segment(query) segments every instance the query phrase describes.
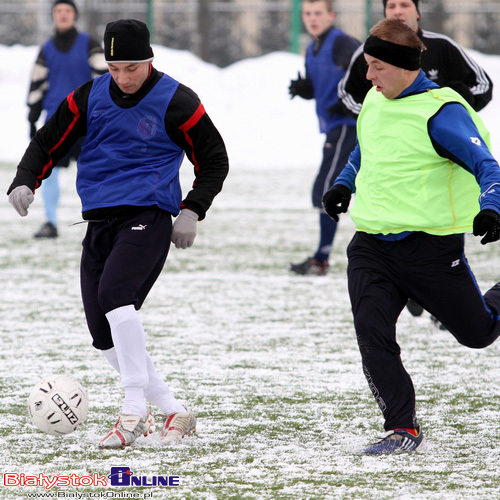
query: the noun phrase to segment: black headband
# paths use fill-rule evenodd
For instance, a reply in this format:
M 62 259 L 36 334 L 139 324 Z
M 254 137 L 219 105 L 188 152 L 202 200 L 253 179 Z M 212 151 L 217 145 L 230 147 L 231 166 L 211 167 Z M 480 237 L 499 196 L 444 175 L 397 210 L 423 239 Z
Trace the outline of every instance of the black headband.
M 421 51 L 419 48 L 401 45 L 386 41 L 372 35 L 370 35 L 365 42 L 364 47 L 364 52 L 369 55 L 397 67 L 412 71 L 420 69 Z

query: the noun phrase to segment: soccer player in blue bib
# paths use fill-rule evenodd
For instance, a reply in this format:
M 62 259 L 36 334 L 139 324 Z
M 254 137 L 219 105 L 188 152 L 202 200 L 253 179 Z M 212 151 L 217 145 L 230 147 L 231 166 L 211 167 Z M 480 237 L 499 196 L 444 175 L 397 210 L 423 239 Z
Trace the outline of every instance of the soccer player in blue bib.
M 45 123 L 53 115 L 62 100 L 73 90 L 92 78 L 105 73 L 107 69 L 100 42 L 88 33 L 79 32 L 75 26 L 79 12 L 73 0 L 56 0 L 53 5 L 52 12 L 55 28 L 55 34 L 41 46 L 33 69 L 28 98 L 30 133 L 31 138 L 35 135 L 37 123 L 44 109 L 45 113 Z M 57 210 L 60 194 L 59 167 L 68 167 L 71 160 L 77 160 L 81 146 L 81 140 L 75 143 L 65 156 L 58 161 L 57 168 L 52 169 L 52 174 L 44 183 L 42 190 L 46 221 L 34 235 L 35 238 L 58 238 Z
M 359 45 L 358 41 L 333 25 L 335 14 L 333 8 L 333 0 L 305 0 L 302 5 L 302 19 L 307 30 L 314 39 L 307 49 L 305 61 L 306 73 L 305 78 L 300 77 L 290 83 L 289 92 L 292 98 L 298 95 L 305 99 L 314 99 L 320 132 L 327 136 L 323 148 L 323 158 L 312 188 L 312 205 L 319 209 L 319 241 L 316 251 L 303 261 L 290 264 L 290 272 L 301 275 L 325 275 L 329 268 L 329 258 L 338 224 L 330 218 L 322 209 L 321 200 L 324 193 L 330 188 L 345 164 L 356 142 L 355 118 L 346 115 L 338 105 L 337 86 L 340 80 L 344 75 L 354 52 Z
M 21 216 L 25 216 L 36 191 L 57 163 L 80 137 L 84 138 L 78 164 L 76 186 L 82 205 L 82 216 L 88 223 L 81 260 L 81 287 L 84 309 L 93 344 L 120 374 L 126 396 L 117 423 L 100 442 L 100 447 L 113 448 L 131 445 L 139 435 L 148 433 L 152 417 L 147 408 L 147 401 L 159 407 L 165 417 L 160 440 L 165 444 L 175 444 L 195 430 L 196 420 L 194 414 L 177 400 L 158 373 L 146 348 L 146 338 L 138 311 L 163 268 L 172 241 L 177 248 L 188 248 L 194 243 L 198 221 L 203 220 L 214 198 L 220 191 L 228 171 L 228 158 L 223 140 L 197 96 L 192 90 L 152 66 L 153 56 L 148 28 L 140 21 L 126 19 L 109 23 L 104 34 L 104 51 L 109 73 L 87 82 L 66 97 L 50 120 L 34 137 L 19 164 L 15 178 L 8 191 L 10 202 Z M 179 182 L 179 170 L 185 154 L 194 165 L 195 181 L 191 190 L 183 198 Z

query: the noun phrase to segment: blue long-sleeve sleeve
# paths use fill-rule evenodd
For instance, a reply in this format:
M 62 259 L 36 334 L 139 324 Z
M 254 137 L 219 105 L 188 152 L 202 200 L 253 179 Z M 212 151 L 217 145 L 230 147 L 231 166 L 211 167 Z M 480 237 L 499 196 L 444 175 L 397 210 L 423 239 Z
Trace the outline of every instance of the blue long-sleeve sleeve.
M 359 171 L 361 163 L 361 153 L 359 143 L 357 143 L 355 149 L 351 153 L 348 160 L 347 164 L 337 178 L 334 184 L 341 184 L 349 188 L 353 194 L 355 191 L 355 183 L 356 177 Z
M 473 174 L 481 190 L 481 195 L 479 200 L 481 209 L 492 209 L 500 213 L 500 168 L 498 162 L 494 159 L 467 110 L 460 103 L 448 103 L 429 122 L 429 134 L 437 153 L 441 156 L 449 159 Z

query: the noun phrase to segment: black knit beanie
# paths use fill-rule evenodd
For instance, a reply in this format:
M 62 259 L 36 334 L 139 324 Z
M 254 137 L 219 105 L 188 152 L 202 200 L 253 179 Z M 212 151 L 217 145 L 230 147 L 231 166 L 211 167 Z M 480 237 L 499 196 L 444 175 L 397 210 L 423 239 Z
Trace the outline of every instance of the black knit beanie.
M 107 63 L 132 62 L 144 62 L 152 60 L 154 55 L 150 43 L 150 34 L 146 24 L 140 21 L 132 19 L 122 19 L 107 24 L 104 35 L 104 49 L 105 59 Z
M 412 0 L 413 2 L 416 6 L 417 11 L 420 16 L 419 5 L 419 0 Z M 384 11 L 384 15 L 385 15 L 386 5 L 388 0 L 383 0 Z
M 56 0 L 53 5 L 52 9 L 54 9 L 55 6 L 59 4 L 67 4 L 71 6 L 72 6 L 75 11 L 75 12 L 78 16 L 78 10 L 76 4 L 71 0 Z

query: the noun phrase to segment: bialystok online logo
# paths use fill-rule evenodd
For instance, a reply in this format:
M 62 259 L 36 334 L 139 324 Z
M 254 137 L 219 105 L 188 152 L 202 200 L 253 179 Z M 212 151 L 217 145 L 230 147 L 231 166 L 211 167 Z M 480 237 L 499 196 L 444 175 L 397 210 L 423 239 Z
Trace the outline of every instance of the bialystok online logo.
M 110 473 L 108 476 L 111 486 L 167 486 L 179 486 L 179 476 L 136 476 L 129 467 L 111 467 Z
M 91 476 L 79 476 L 75 474 L 48 476 L 42 473 L 35 475 L 30 475 L 22 473 L 4 473 L 2 478 L 4 487 L 44 487 L 47 491 L 54 487 L 105 487 L 109 486 L 128 487 L 138 486 L 145 487 L 174 487 L 179 486 L 179 476 L 140 476 L 133 473 L 129 467 L 111 467 L 110 474 L 106 476 L 95 473 Z

